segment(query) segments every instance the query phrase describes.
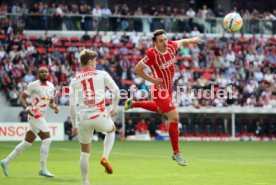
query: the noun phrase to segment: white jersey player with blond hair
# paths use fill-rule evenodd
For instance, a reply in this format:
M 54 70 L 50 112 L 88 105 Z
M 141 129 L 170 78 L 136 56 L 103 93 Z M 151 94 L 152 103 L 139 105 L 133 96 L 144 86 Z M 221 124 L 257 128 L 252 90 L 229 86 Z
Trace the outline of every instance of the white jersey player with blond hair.
M 41 144 L 40 154 L 41 160 L 39 175 L 47 177 L 53 177 L 55 176 L 46 169 L 46 163 L 48 155 L 51 142 L 50 133 L 48 126 L 45 119 L 45 113 L 48 106 L 52 109 L 57 113 L 59 112 L 59 107 L 55 103 L 54 99 L 55 95 L 55 87 L 51 82 L 47 81 L 49 73 L 48 69 L 44 67 L 40 67 L 38 70 L 38 80 L 30 83 L 20 97 L 20 103 L 25 110 L 27 111 L 28 115 L 28 120 L 30 127 L 26 134 L 25 139 L 21 143 L 17 145 L 14 149 L 5 159 L 1 160 L 1 164 L 4 174 L 8 177 L 8 166 L 10 162 L 18 156 L 26 149 L 30 147 L 38 135 L 42 141 Z M 32 105 L 28 107 L 26 100 L 28 97 L 31 98 Z
M 108 160 L 108 158 L 113 146 L 115 138 L 115 126 L 111 118 L 117 114 L 117 107 L 119 99 L 119 88 L 107 72 L 96 70 L 96 66 L 97 52 L 86 49 L 80 53 L 80 59 L 82 67 L 82 71 L 80 71 L 70 83 L 70 94 L 69 105 L 70 115 L 72 119 L 73 127 L 73 135 L 78 135 L 81 146 L 80 165 L 82 176 L 83 185 L 89 185 L 88 175 L 88 171 L 90 151 L 90 146 L 94 130 L 105 133 L 104 148 L 103 155 L 100 162 L 105 168 L 105 169 L 108 174 L 112 174 L 113 170 Z M 111 109 L 107 112 L 105 105 L 105 96 L 106 86 L 112 93 L 112 102 Z

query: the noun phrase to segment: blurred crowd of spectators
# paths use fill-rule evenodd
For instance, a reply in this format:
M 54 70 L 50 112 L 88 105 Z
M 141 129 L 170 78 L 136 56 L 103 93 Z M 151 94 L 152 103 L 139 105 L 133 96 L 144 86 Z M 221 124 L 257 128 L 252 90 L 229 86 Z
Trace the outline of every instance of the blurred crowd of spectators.
M 198 108 L 212 106 L 220 107 L 229 106 L 272 107 L 276 104 L 275 84 L 276 76 L 276 40 L 274 37 L 266 38 L 262 35 L 255 37 L 246 38 L 242 35 L 238 38 L 233 35 L 230 37 L 221 36 L 217 38 L 208 38 L 203 34 L 204 44 L 197 46 L 192 46 L 180 48 L 176 57 L 177 61 L 175 69 L 174 85 L 175 91 L 174 96 L 176 106 L 194 106 Z M 131 33 L 97 33 L 91 36 L 87 32 L 80 38 L 72 36 L 71 38 L 49 35 L 46 31 L 44 36 L 40 37 L 32 36 L 29 37 L 11 32 L 10 35 L 0 34 L 0 89 L 5 92 L 7 97 L 12 105 L 18 105 L 18 99 L 19 95 L 26 87 L 26 85 L 35 79 L 38 66 L 48 66 L 50 73 L 49 80 L 53 82 L 57 89 L 61 91 L 61 86 L 67 86 L 78 70 L 80 70 L 79 57 L 79 53 L 84 47 L 94 49 L 99 55 L 97 69 L 108 71 L 120 88 L 134 91 L 133 95 L 135 100 L 144 100 L 145 98 L 142 90 L 148 90 L 152 84 L 138 77 L 132 72 L 133 68 L 145 54 L 146 50 L 152 45 L 151 38 L 145 34 Z M 227 94 L 220 98 L 216 96 L 210 99 L 203 97 L 200 89 L 212 89 L 216 92 L 222 89 L 227 89 Z M 197 34 L 192 31 L 192 33 L 176 34 L 169 38 L 175 40 L 184 38 Z M 59 93 L 59 103 L 63 105 L 68 105 L 68 96 L 63 96 Z M 186 87 L 185 93 L 177 94 L 177 86 Z
M 226 125 L 223 118 L 217 117 L 217 118 L 210 116 L 211 117 L 206 116 L 197 117 L 181 118 L 178 128 L 179 128 L 179 136 L 211 136 L 216 137 L 220 136 L 222 137 L 231 135 L 231 129 L 230 124 Z M 160 115 L 156 114 L 152 114 L 150 118 L 144 118 L 132 116 L 127 118 L 125 124 L 125 136 L 130 139 L 132 136 L 143 135 L 147 134 L 153 139 L 162 139 L 168 138 L 169 125 L 169 121 L 165 118 L 160 119 Z M 250 136 L 266 136 L 270 137 L 272 136 L 276 137 L 276 127 L 273 118 L 263 118 L 265 117 L 257 118 L 248 117 L 244 118 L 240 118 L 236 119 L 236 133 L 235 131 L 237 137 Z
M 49 5 L 43 2 L 37 2 L 29 6 L 25 3 L 17 3 L 9 7 L 5 4 L 0 4 L 0 11 L 2 24 L 7 26 L 12 25 L 16 30 L 21 31 L 24 29 L 39 30 L 80 30 L 123 31 L 142 31 L 143 23 L 141 19 L 137 18 L 129 19 L 123 16 L 147 16 L 146 23 L 150 25 L 151 32 L 157 28 L 163 28 L 169 31 L 177 31 L 181 32 L 185 31 L 190 32 L 194 26 L 198 26 L 202 32 L 211 32 L 212 27 L 219 26 L 221 27 L 221 19 L 217 25 L 216 21 L 211 19 L 218 17 L 224 17 L 226 13 L 220 4 L 215 8 L 213 9 L 204 5 L 196 10 L 191 7 L 151 6 L 147 9 L 140 7 L 136 7 L 136 9 L 130 9 L 127 4 L 117 5 L 113 7 L 103 6 L 98 5 L 92 6 L 90 4 L 80 3 L 53 3 Z M 250 31 L 257 33 L 261 32 L 262 25 L 273 32 L 275 32 L 276 10 L 260 12 L 256 9 L 238 9 L 235 5 L 231 11 L 240 13 L 244 20 L 249 19 L 246 29 L 246 33 Z M 260 25 L 257 19 L 261 19 L 274 22 L 266 22 Z M 20 14 L 12 17 L 3 15 L 6 13 Z M 153 19 L 148 16 L 157 16 L 158 18 Z M 172 19 L 162 19 L 167 17 Z M 199 20 L 194 20 L 195 18 L 199 18 Z M 178 17 L 182 19 L 175 19 Z

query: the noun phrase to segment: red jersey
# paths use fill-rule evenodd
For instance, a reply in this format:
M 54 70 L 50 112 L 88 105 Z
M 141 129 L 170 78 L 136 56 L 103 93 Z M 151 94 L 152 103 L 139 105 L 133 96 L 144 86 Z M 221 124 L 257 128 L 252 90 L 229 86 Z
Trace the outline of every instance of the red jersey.
M 152 47 L 148 49 L 146 55 L 142 60 L 142 62 L 146 64 L 151 70 L 152 74 L 154 78 L 162 78 L 163 80 L 165 90 L 166 89 L 170 92 L 172 92 L 173 82 L 173 80 L 175 69 L 174 69 L 176 61 L 176 54 L 178 49 L 178 45 L 176 42 L 168 40 L 168 45 L 167 52 L 163 54 L 159 52 L 156 48 L 157 47 Z

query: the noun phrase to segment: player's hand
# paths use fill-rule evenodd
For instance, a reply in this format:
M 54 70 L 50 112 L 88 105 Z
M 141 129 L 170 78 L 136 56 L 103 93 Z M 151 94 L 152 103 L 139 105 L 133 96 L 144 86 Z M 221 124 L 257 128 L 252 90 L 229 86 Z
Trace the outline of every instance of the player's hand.
M 76 128 L 72 128 L 72 134 L 73 136 L 77 136 L 78 134 L 78 129 Z
M 158 85 L 162 85 L 163 83 L 163 79 L 159 78 L 154 78 L 152 81 L 153 84 Z
M 32 112 L 32 108 L 28 107 L 27 109 L 26 107 L 26 111 L 30 116 L 34 117 L 34 113 Z
M 116 109 L 112 109 L 110 112 L 110 116 L 113 117 L 117 115 L 117 110 Z
M 57 113 L 58 113 L 60 109 L 59 106 L 56 105 L 55 109 L 54 107 L 54 112 Z
M 192 44 L 196 44 L 196 45 L 204 43 L 202 42 L 204 41 L 200 38 L 197 37 L 193 38 L 192 38 L 190 43 Z

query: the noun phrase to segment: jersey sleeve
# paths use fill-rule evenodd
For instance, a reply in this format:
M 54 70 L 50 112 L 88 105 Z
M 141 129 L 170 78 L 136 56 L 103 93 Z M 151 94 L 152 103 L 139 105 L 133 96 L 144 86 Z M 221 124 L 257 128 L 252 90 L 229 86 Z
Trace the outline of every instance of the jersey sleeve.
M 141 58 L 141 62 L 142 62 L 148 66 L 151 66 L 152 65 L 154 60 L 153 59 L 153 54 L 151 50 L 148 50 L 145 57 L 142 59 Z
M 168 44 L 171 44 L 175 50 L 177 53 L 177 51 L 179 47 L 177 43 L 178 42 L 172 41 L 168 41 Z
M 48 93 L 50 99 L 54 100 L 57 94 L 57 92 L 53 83 L 49 83 L 49 87 L 50 87 L 47 93 Z
M 30 96 L 34 90 L 35 86 L 34 88 L 35 84 L 33 83 L 29 83 L 26 90 L 25 89 L 24 93 Z
M 76 99 L 75 92 L 73 85 L 73 80 L 72 80 L 69 86 L 69 114 L 71 118 L 73 127 L 75 128 L 76 127 L 77 119 L 77 115 L 76 117 L 77 112 L 76 105 L 77 107 L 76 103 L 77 103 Z
M 119 92 L 120 94 L 118 86 L 116 84 L 109 74 L 107 72 L 103 72 L 105 73 L 105 77 L 104 82 L 106 87 L 107 87 L 111 90 L 112 94 L 112 108 L 115 109 L 116 109 L 118 104 L 120 95 L 119 96 Z

